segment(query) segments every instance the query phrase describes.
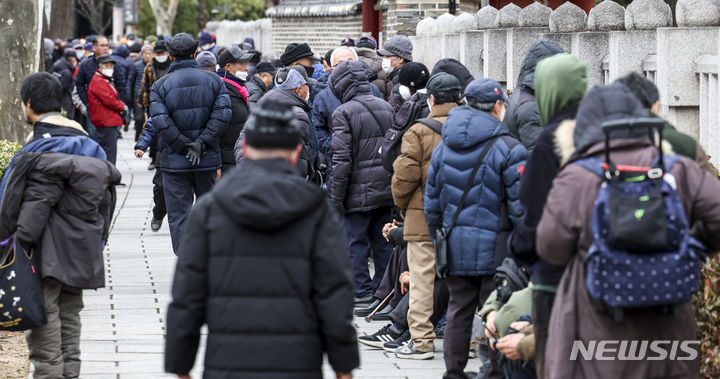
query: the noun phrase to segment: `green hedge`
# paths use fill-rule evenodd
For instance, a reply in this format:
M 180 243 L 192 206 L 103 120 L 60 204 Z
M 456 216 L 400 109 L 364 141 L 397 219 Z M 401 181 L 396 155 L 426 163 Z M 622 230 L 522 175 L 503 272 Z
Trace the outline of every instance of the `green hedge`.
M 5 170 L 6 169 L 15 153 L 20 150 L 22 146 L 16 143 L 5 140 L 0 140 L 0 179 L 3 175 Z
M 694 296 L 694 302 L 698 326 L 698 337 L 700 341 L 701 359 L 701 376 L 704 378 L 720 378 L 720 326 L 717 324 L 720 319 L 720 257 L 716 256 L 708 261 L 703 267 L 702 271 L 700 291 Z

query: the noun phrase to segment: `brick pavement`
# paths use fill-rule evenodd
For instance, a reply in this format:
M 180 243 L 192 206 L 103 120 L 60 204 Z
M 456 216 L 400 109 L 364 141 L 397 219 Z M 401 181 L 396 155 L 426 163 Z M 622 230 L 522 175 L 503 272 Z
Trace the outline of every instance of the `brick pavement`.
M 163 373 L 163 362 L 165 319 L 175 261 L 171 248 L 167 219 L 159 232 L 153 233 L 150 228 L 152 201 L 152 171 L 147 170 L 148 159 L 137 160 L 132 155 L 132 135 L 126 132 L 125 138 L 119 141 L 118 167 L 123 174 L 123 182 L 128 186 L 118 189 L 118 203 L 110 238 L 104 254 L 106 271 L 106 288 L 84 293 L 85 308 L 81 315 L 83 323 L 81 348 L 83 361 L 81 378 L 113 378 L 120 379 L 173 377 Z M 355 378 L 409 378 L 414 379 L 441 378 L 444 367 L 442 356 L 442 343 L 437 341 L 435 359 L 427 361 L 397 360 L 392 354 L 361 346 L 361 368 L 355 371 Z M 371 333 L 383 326 L 382 322 L 367 323 L 363 320 L 355 319 L 359 334 Z M 192 377 L 200 378 L 204 349 L 203 339 Z M 334 376 L 327 363 L 324 369 L 326 379 Z M 469 369 L 478 365 L 477 360 L 470 360 Z

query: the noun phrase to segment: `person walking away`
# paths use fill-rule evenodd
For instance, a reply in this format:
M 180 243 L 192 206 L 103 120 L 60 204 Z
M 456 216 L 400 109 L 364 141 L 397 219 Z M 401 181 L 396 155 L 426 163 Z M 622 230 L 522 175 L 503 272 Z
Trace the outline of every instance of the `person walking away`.
M 357 40 L 355 49 L 360 61 L 361 60 L 368 64 L 377 78 L 372 83 L 376 85 L 379 89 L 383 98 L 386 99 L 388 94 L 386 94 L 387 73 L 383 70 L 382 61 L 383 59 L 377 53 L 377 41 L 371 36 L 363 36 Z
M 343 104 L 333 112 L 332 121 L 333 128 L 332 139 L 332 180 L 330 184 L 330 197 L 343 217 L 343 224 L 348 245 L 349 255 L 353 266 L 355 303 L 368 303 L 372 301 L 373 293 L 382 279 L 393 247 L 381 236 L 381 230 L 385 224 L 392 222 L 391 209 L 393 205 L 389 175 L 383 168 L 377 154 L 388 128 L 392 125 L 393 119 L 392 107 L 384 101 L 373 96 L 370 92 L 370 85 L 362 63 L 355 61 L 348 61 L 337 66 L 330 78 L 330 87 L 335 95 Z M 375 270 L 374 277 L 371 278 L 368 270 L 368 251 L 372 247 Z
M 139 58 L 131 65 L 129 79 L 131 101 L 133 105 L 133 110 L 135 137 L 135 141 L 138 141 L 144 125 L 145 123 L 145 110 L 140 104 L 140 100 L 139 93 L 144 73 L 146 67 L 152 60 L 154 56 L 154 51 L 152 45 L 146 44 L 141 47 L 141 53 Z
M 63 94 L 63 98 L 62 109 L 65 113 L 66 117 L 73 120 L 75 116 L 75 108 L 72 99 L 72 94 L 74 87 L 74 79 L 73 75 L 78 61 L 76 57 L 75 50 L 67 47 L 64 51 L 63 56 L 53 64 L 53 73 L 57 76 L 62 86 Z
M 381 63 L 383 71 L 387 74 L 385 86 L 386 101 L 393 105 L 396 112 L 404 101 L 399 92 L 399 80 L 398 76 L 400 68 L 405 64 L 413 61 L 412 53 L 413 49 L 411 41 L 405 35 L 397 35 L 386 41 L 381 49 L 377 50 L 377 55 L 384 57 Z
M 172 37 L 168 45 L 170 56 L 173 62 L 167 75 L 158 80 L 152 87 L 150 94 L 150 114 L 158 134 L 159 166 L 162 171 L 163 183 L 168 219 L 173 247 L 173 251 L 177 253 L 186 217 L 195 197 L 199 197 L 210 190 L 216 180 L 221 163 L 218 141 L 219 137 L 225 130 L 232 114 L 230 100 L 222 80 L 215 74 L 199 70 L 197 63 L 194 59 L 198 43 L 188 33 L 179 33 Z
M 519 199 L 526 212 L 521 223 L 514 229 L 509 246 L 513 257 L 531 272 L 532 290 L 532 315 L 535 339 L 535 365 L 538 378 L 543 379 L 544 355 L 548 334 L 549 319 L 558 285 L 565 267 L 551 264 L 537 256 L 536 247 L 536 232 L 553 180 L 561 169 L 561 157 L 557 154 L 555 141 L 561 130 L 572 127 L 578 108 L 587 88 L 587 69 L 584 63 L 572 55 L 562 53 L 540 60 L 535 70 L 534 86 L 540 125 L 543 129 L 535 141 L 535 146 L 527 161 L 520 187 Z
M 392 177 L 392 192 L 396 206 L 405 210 L 404 238 L 407 242 L 408 248 L 407 258 L 410 276 L 409 309 L 407 313 L 408 324 L 412 339 L 411 344 L 396 351 L 396 357 L 404 359 L 429 359 L 433 357 L 435 334 L 430 319 L 433 314 L 433 299 L 435 279 L 435 250 L 428 232 L 428 227 L 425 220 L 423 192 L 426 183 L 432 152 L 442 139 L 442 128 L 451 110 L 455 108 L 460 100 L 461 83 L 453 76 L 446 73 L 440 73 L 430 78 L 427 85 L 428 99 L 431 109 L 429 118 L 418 120 L 402 137 L 401 153 L 394 163 L 394 173 Z
M 589 267 L 589 249 L 595 242 L 591 228 L 598 225 L 591 221 L 603 178 L 574 161 L 592 157 L 605 161 L 607 149 L 602 126 L 605 122 L 630 118 L 645 118 L 648 113 L 627 87 L 619 83 L 591 88 L 580 103 L 574 129 L 558 135 L 556 143 L 564 162 L 569 162 L 553 181 L 537 231 L 536 249 L 539 257 L 554 265 L 565 265 L 566 269 L 559 284 L 550 320 L 543 375 L 547 378 L 602 378 L 617 377 L 648 378 L 652 377 L 679 378 L 700 377 L 699 345 L 691 343 L 677 352 L 676 359 L 653 360 L 657 355 L 650 349 L 638 348 L 640 360 L 625 360 L 569 359 L 573 345 L 589 346 L 589 340 L 650 341 L 653 345 L 659 340 L 682 341 L 696 341 L 697 335 L 693 304 L 688 300 L 670 306 L 672 312 L 663 311 L 662 306 L 642 306 L 632 309 L 622 308 L 621 322 L 612 314 L 604 301 L 591 297 L 589 274 L 595 270 Z M 680 201 L 679 207 L 663 210 L 663 219 L 673 221 L 666 210 L 677 211 L 675 221 L 680 214 L 691 228 L 682 238 L 695 238 L 709 253 L 720 250 L 720 183 L 689 158 L 672 154 L 666 150 L 663 154 L 672 167 L 663 167 L 665 177 L 659 180 L 665 189 L 665 183 L 677 189 L 668 195 Z M 647 128 L 636 127 L 611 134 L 608 142 L 612 164 L 633 168 L 651 166 L 660 153 L 657 143 L 649 138 Z M 675 298 L 675 292 L 665 294 L 667 288 L 679 289 L 675 282 L 642 290 L 640 270 L 645 266 L 648 277 L 667 275 L 671 271 L 652 269 L 649 261 L 639 264 L 636 254 L 623 254 L 636 261 L 625 267 L 629 270 L 637 269 L 633 275 L 618 274 L 629 278 L 627 283 L 636 285 L 627 300 L 640 289 L 643 294 Z M 671 263 L 673 268 L 698 270 L 702 261 Z M 699 272 L 692 270 L 681 275 L 686 278 L 684 292 L 693 287 L 691 281 L 698 280 Z M 632 220 L 638 219 L 637 209 L 622 207 L 616 211 L 629 213 Z M 671 346 L 660 343 L 660 352 L 671 350 Z M 660 233 L 655 228 L 645 239 Z M 659 283 L 654 278 L 648 283 Z
M 143 76 L 138 94 L 138 105 L 142 106 L 147 114 L 149 113 L 150 103 L 150 94 L 153 84 L 168 73 L 171 62 L 169 59 L 167 42 L 163 40 L 155 42 L 154 51 L 155 56 L 152 61 L 152 64 L 146 66 L 144 71 Z M 157 139 L 150 145 L 149 152 L 151 162 L 147 169 L 154 169 L 157 161 Z
M 563 49 L 553 41 L 545 39 L 539 39 L 533 43 L 526 54 L 522 64 L 515 88 L 512 93 L 504 122 L 512 135 L 516 138 L 531 152 L 535 144 L 535 140 L 542 130 L 538 115 L 538 111 L 535 98 L 535 83 L 534 79 L 536 66 L 538 62 L 545 58 L 558 54 L 563 53 Z
M 277 71 L 274 65 L 270 62 L 261 62 L 255 66 L 255 73 L 246 83 L 246 87 L 249 93 L 248 100 L 251 108 L 266 94 L 273 82 Z
M 245 85 L 248 73 L 248 63 L 253 56 L 253 54 L 246 52 L 235 46 L 221 53 L 218 60 L 220 67 L 217 71 L 218 76 L 223 80 L 231 101 L 232 115 L 229 123 L 224 133 L 220 135 L 220 142 L 222 169 L 223 174 L 235 166 L 234 146 L 240 135 L 248 116 L 249 112 L 248 91 Z
M 120 182 L 120 172 L 105 159 L 105 153 L 96 142 L 91 139 L 79 124 L 60 115 L 63 94 L 61 84 L 53 75 L 44 72 L 27 75 L 21 86 L 20 95 L 25 121 L 33 126 L 32 139 L 13 159 L 4 176 L 0 190 L 3 205 L 0 211 L 0 235 L 4 240 L 14 233 L 16 240 L 22 248 L 42 253 L 39 270 L 42 274 L 43 294 L 48 323 L 42 327 L 31 329 L 27 334 L 29 358 L 34 367 L 34 379 L 78 378 L 81 370 L 80 351 L 81 319 L 79 314 L 83 308 L 82 289 L 104 288 L 104 268 L 102 251 L 107 239 L 114 206 L 115 194 L 114 186 Z
M 162 170 L 156 170 L 152 179 L 153 187 L 153 197 L 154 205 L 152 211 L 153 216 L 150 224 L 152 232 L 157 232 L 161 227 L 164 219 L 167 214 L 167 210 L 165 200 L 162 174 Z M 153 124 L 152 119 L 148 119 L 139 139 L 134 146 L 134 154 L 136 158 L 141 159 L 150 146 L 156 141 L 157 132 Z
M 97 130 L 99 143 L 106 153 L 108 161 L 115 164 L 117 157 L 117 143 L 119 132 L 119 128 L 123 127 L 125 117 L 128 113 L 128 106 L 120 100 L 119 93 L 114 84 L 113 79 L 115 61 L 110 55 L 104 55 L 96 58 L 98 65 L 98 69 L 95 76 L 91 81 L 88 93 L 90 118 Z
M 450 296 L 443 346 L 446 371 L 443 378 L 465 378 L 464 369 L 467 363 L 474 312 L 495 287 L 493 277 L 495 270 L 507 255 L 505 250 L 507 234 L 519 223 L 524 212 L 517 196 L 521 177 L 527 155 L 525 148 L 515 139 L 507 134 L 507 130 L 502 121 L 508 100 L 498 82 L 492 79 L 482 78 L 470 83 L 464 92 L 467 105 L 452 109 L 443 128 L 442 141 L 433 152 L 424 195 L 424 211 L 431 237 L 437 243 L 437 231 L 442 228 L 447 233 L 447 284 Z
M 294 167 L 302 149 L 302 132 L 293 110 L 283 105 L 267 102 L 256 106 L 246 124 L 243 145 L 244 159 L 192 208 L 179 252 L 172 292 L 173 298 L 167 313 L 168 328 L 165 355 L 165 370 L 186 379 L 194 363 L 203 324 L 208 326 L 208 344 L 203 376 L 207 378 L 322 378 L 321 368 L 325 352 L 337 378 L 348 379 L 359 365 L 357 335 L 352 323 L 352 292 L 351 275 L 339 226 L 332 207 L 321 190 L 298 176 Z M 293 314 L 293 321 L 288 323 L 287 314 Z

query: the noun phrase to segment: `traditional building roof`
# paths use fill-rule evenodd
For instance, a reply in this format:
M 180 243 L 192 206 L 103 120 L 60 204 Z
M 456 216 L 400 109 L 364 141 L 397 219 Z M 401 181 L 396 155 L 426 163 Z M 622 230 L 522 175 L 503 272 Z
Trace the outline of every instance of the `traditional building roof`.
M 280 4 L 266 10 L 266 16 L 271 18 L 290 17 L 317 17 L 344 16 L 358 14 L 361 10 L 362 4 L 362 0 L 287 0 L 279 2 Z

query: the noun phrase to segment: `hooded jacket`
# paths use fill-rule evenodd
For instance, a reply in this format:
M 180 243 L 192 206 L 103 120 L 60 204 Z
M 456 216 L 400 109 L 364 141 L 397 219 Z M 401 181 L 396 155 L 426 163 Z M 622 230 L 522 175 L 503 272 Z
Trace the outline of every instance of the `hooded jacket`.
M 72 94 L 74 86 L 74 82 L 73 73 L 74 69 L 65 57 L 56 60 L 52 67 L 53 73 L 59 78 L 63 92 L 63 96 L 62 109 L 65 110 L 67 117 L 71 119 L 74 117 L 74 108 L 72 100 Z
M 565 267 L 552 265 L 538 258 L 535 249 L 536 230 L 553 180 L 559 171 L 561 159 L 555 151 L 555 133 L 561 123 L 575 119 L 577 108 L 585 93 L 587 85 L 587 72 L 586 65 L 578 59 L 568 54 L 558 54 L 541 61 L 536 68 L 535 75 L 536 98 L 540 118 L 543 129 L 535 142 L 535 146 L 528 158 L 520 188 L 520 200 L 526 212 L 522 222 L 515 229 L 511 238 L 510 247 L 514 257 L 525 265 L 532 268 L 532 281 L 540 287 L 546 286 L 556 286 L 559 282 Z
M 322 378 L 323 353 L 327 353 L 330 365 L 337 371 L 348 372 L 359 366 L 359 355 L 352 313 L 353 308 L 351 273 L 341 227 L 323 192 L 297 175 L 291 165 L 280 159 L 256 160 L 244 159 L 206 195 L 202 197 L 190 212 L 178 257 L 172 291 L 173 300 L 168 309 L 165 367 L 168 372 L 183 374 L 189 372 L 194 363 L 203 324 L 208 326 L 207 350 L 204 361 L 204 378 Z
M 183 172 L 213 170 L 221 167 L 221 161 L 219 145 L 219 136 L 223 134 L 232 116 L 231 103 L 225 86 L 217 74 L 200 70 L 194 58 L 172 62 L 169 73 L 157 81 L 152 87 L 150 95 L 150 114 L 159 137 L 158 142 L 159 154 L 157 162 L 159 167 L 168 172 Z M 201 142 L 207 150 L 203 155 L 198 166 L 191 166 L 186 157 L 187 144 L 194 141 Z
M 592 242 L 591 218 L 601 179 L 594 174 L 575 164 L 568 164 L 558 175 L 553 182 L 537 232 L 537 253 L 542 259 L 557 265 L 568 265 L 559 284 L 551 316 L 545 355 L 545 377 L 560 378 L 688 378 L 699 377 L 699 359 L 685 360 L 618 360 L 606 361 L 578 359 L 568 360 L 575 341 L 580 341 L 586 346 L 593 340 L 647 341 L 666 340 L 688 341 L 697 339 L 694 311 L 691 302 L 680 305 L 679 318 L 672 314 L 664 314 L 653 308 L 626 309 L 622 322 L 616 322 L 600 303 L 591 298 L 586 288 L 586 254 Z M 622 86 L 595 86 L 588 92 L 579 107 L 575 129 L 558 135 L 558 146 L 563 157 L 602 156 L 605 149 L 600 126 L 605 121 L 630 117 L 645 117 L 647 113 L 639 102 Z M 720 250 L 720 183 L 688 158 L 680 156 L 670 172 L 675 178 L 678 193 L 692 229 L 693 236 L 706 245 L 709 251 Z M 611 157 L 616 164 L 648 166 L 657 157 L 657 149 L 647 137 L 647 130 L 640 130 L 635 133 L 621 134 L 611 140 Z M 649 349 L 648 356 L 658 356 Z
M 384 169 L 378 152 L 383 142 L 385 133 L 392 126 L 394 114 L 392 107 L 386 102 L 373 96 L 370 91 L 370 86 L 363 64 L 354 60 L 337 65 L 330 78 L 330 87 L 334 95 L 344 103 L 332 113 L 332 180 L 330 184 L 330 198 L 336 202 L 343 203 L 346 212 L 364 212 L 386 206 L 393 206 L 393 201 L 390 186 L 390 175 Z M 364 102 L 374 113 L 378 121 L 372 115 L 360 102 Z
M 254 75 L 246 82 L 246 87 L 249 93 L 248 100 L 251 106 L 257 103 L 262 96 L 267 93 L 268 89 L 264 82 L 260 78 Z
M 404 229 L 404 241 L 430 241 L 427 224 L 425 220 L 423 196 L 432 154 L 435 148 L 442 139 L 441 134 L 437 133 L 422 123 L 414 123 L 402 137 L 401 152 L 393 165 L 394 171 L 391 188 L 396 207 L 406 210 Z M 431 110 L 429 118 L 443 124 L 447 119 L 449 112 L 458 105 L 454 103 L 437 104 Z
M 386 86 L 387 73 L 382 68 L 382 62 L 383 58 L 377 54 L 376 50 L 368 48 L 356 47 L 355 49 L 359 59 L 368 65 L 377 78 L 373 81 L 371 83 L 378 87 L 382 98 L 387 97 L 386 91 L 387 87 Z
M 448 247 L 449 274 L 457 276 L 471 276 L 492 275 L 506 256 L 506 238 L 513 226 L 518 225 L 524 212 L 518 197 L 521 176 L 527 156 L 525 148 L 508 134 L 502 122 L 489 113 L 467 106 L 460 106 L 451 111 L 443 128 L 442 141 L 433 152 L 425 190 L 424 205 L 425 218 L 431 231 L 442 227 L 448 230 L 470 176 L 486 144 L 494 137 L 499 137 L 490 148 L 474 179 L 465 203 L 453 229 L 449 230 Z
M 527 53 L 523 61 L 517 83 L 518 83 L 510 98 L 504 122 L 512 135 L 516 137 L 529 151 L 532 151 L 537 137 L 541 133 L 542 128 L 535 99 L 535 70 L 537 63 L 543 59 L 563 52 L 562 48 L 554 42 L 546 39 L 539 39 L 532 44 Z
M 124 121 L 120 114 L 123 110 L 126 104 L 120 100 L 120 95 L 112 80 L 98 71 L 90 84 L 88 94 L 88 107 L 91 120 L 93 124 L 96 128 L 105 127 L 116 127 L 124 125 Z

